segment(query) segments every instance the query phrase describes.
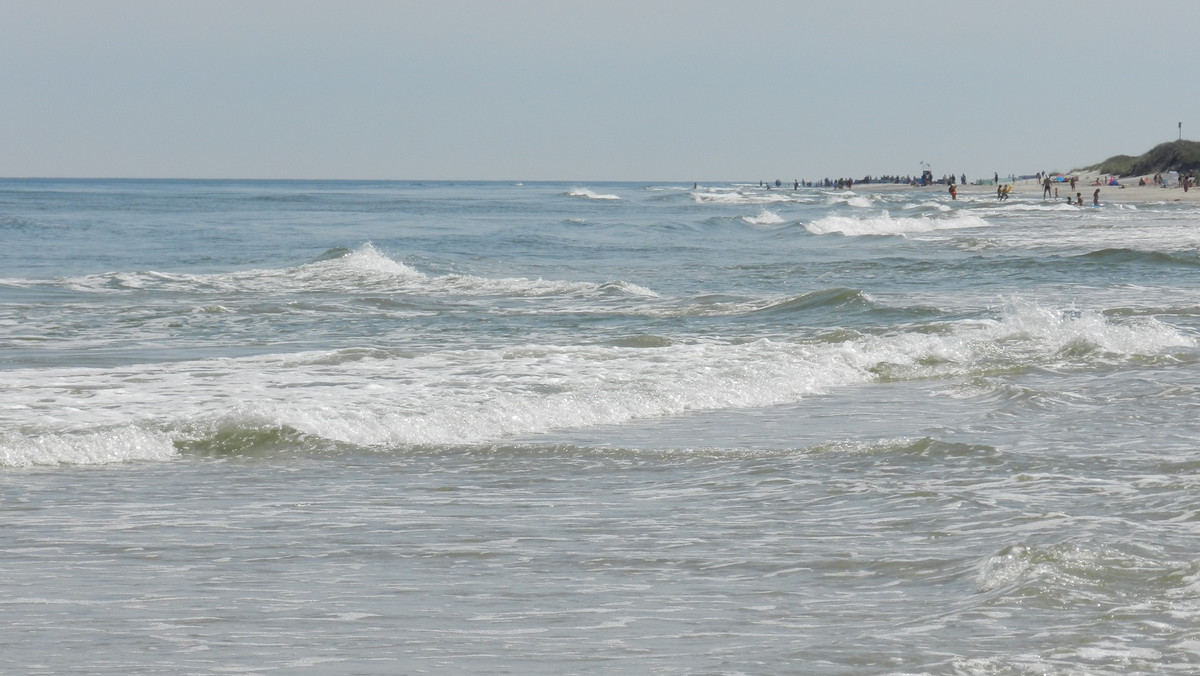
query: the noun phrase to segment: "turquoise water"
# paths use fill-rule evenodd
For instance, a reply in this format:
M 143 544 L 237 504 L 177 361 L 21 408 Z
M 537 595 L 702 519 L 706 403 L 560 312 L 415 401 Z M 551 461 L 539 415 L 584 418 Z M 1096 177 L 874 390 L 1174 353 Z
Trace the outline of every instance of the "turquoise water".
M 1080 209 L 1019 194 L 1008 202 L 915 189 L 765 190 L 755 185 L 193 181 L 0 180 L 0 493 L 5 525 L 0 530 L 0 671 L 19 673 L 540 673 L 1065 674 L 1193 673 L 1200 662 L 1199 478 L 1200 207 L 1170 202 Z

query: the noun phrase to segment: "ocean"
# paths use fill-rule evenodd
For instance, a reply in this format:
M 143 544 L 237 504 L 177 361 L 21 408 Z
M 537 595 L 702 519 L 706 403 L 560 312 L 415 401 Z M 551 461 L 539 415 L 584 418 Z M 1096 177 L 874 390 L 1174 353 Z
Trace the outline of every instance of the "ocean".
M 1080 208 L 1017 193 L 1012 199 L 902 187 L 767 189 L 755 184 L 108 180 L 0 179 L 0 672 L 8 674 L 1194 674 L 1200 667 L 1200 205 L 1167 200 Z

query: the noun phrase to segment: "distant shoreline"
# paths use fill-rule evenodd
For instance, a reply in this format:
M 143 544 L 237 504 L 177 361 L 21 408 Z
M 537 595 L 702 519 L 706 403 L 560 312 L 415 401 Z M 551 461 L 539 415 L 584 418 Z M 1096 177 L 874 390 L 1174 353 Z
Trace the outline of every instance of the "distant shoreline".
M 168 178 L 108 177 L 0 177 L 0 181 L 19 183 L 54 182 L 163 183 L 193 182 L 198 183 L 245 183 L 338 184 L 502 184 L 593 185 L 620 184 L 677 186 L 683 190 L 695 183 L 687 181 L 617 180 L 472 179 L 379 179 L 247 178 L 197 178 L 175 177 Z M 1139 176 L 1119 179 L 1122 186 L 1092 185 L 1108 177 L 1090 172 L 1079 174 L 1075 192 L 1081 193 L 1086 205 L 1092 203 L 1092 196 L 1097 186 L 1101 190 L 1100 201 L 1132 203 L 1200 202 L 1200 187 L 1193 185 L 1187 193 L 1180 187 L 1161 188 L 1152 185 L 1138 186 Z M 908 183 L 879 182 L 875 183 L 856 183 L 849 189 L 859 193 L 923 191 L 949 199 L 947 185 L 914 186 Z M 1042 186 L 1033 178 L 1008 181 L 1002 178 L 1000 184 L 1013 185 L 1009 198 L 1024 200 L 1042 200 Z M 958 196 L 995 196 L 997 184 L 977 185 L 957 185 Z M 697 184 L 702 188 L 715 185 L 753 187 L 756 183 L 748 181 L 702 181 Z M 1069 184 L 1054 182 L 1051 186 L 1058 188 L 1058 201 L 1065 202 L 1070 192 Z M 792 192 L 792 183 L 788 182 L 778 186 L 759 186 L 774 191 Z M 801 188 L 805 190 L 837 188 L 814 185 Z

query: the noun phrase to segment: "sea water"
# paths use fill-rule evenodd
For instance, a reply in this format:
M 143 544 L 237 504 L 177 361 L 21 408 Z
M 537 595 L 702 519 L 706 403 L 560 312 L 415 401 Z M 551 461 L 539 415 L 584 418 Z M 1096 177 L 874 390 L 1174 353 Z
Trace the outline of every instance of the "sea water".
M 1200 206 L 1170 201 L 1081 208 L 1018 193 L 1012 200 L 920 189 L 788 190 L 721 184 L 0 180 L 0 673 L 949 674 L 1193 674 L 1200 663 Z

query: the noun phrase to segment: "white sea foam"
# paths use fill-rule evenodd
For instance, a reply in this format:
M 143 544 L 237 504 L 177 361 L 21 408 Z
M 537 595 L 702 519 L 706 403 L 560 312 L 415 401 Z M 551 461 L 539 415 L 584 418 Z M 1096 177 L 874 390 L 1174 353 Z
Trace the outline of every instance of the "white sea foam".
M 717 190 L 697 191 L 691 192 L 694 201 L 700 203 L 724 204 L 733 205 L 753 205 L 802 201 L 799 199 L 784 191 Z
M 54 432 L 35 434 L 8 432 L 0 434 L 0 467 L 26 467 L 38 465 L 74 464 L 79 465 L 106 464 L 136 461 L 162 461 L 175 457 L 176 450 L 169 435 L 131 424 L 107 428 L 102 428 L 72 432 Z
M 1068 204 L 1064 201 L 1040 202 L 1028 202 L 1024 201 L 1010 202 L 997 202 L 993 200 L 974 199 L 973 203 L 979 207 L 979 212 L 985 216 L 1006 214 L 1011 215 L 1019 213 L 1032 214 L 1051 212 L 1067 214 L 1090 213 L 1086 211 L 1081 211 L 1079 207 Z
M 984 219 L 972 214 L 958 213 L 946 217 L 934 218 L 924 217 L 894 217 L 885 209 L 878 217 L 862 217 L 828 216 L 813 221 L 805 226 L 811 233 L 821 235 L 838 233 L 848 236 L 881 235 L 900 235 L 950 229 L 987 227 L 988 223 Z
M 941 202 L 925 201 L 905 204 L 902 209 L 909 210 L 922 209 L 939 211 L 940 212 L 948 212 L 952 210 L 952 206 Z
M 622 293 L 647 298 L 657 298 L 661 296 L 658 293 L 649 288 L 632 283 L 623 281 L 613 281 L 600 286 L 600 290 L 614 289 Z

